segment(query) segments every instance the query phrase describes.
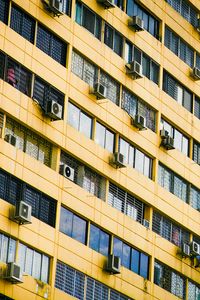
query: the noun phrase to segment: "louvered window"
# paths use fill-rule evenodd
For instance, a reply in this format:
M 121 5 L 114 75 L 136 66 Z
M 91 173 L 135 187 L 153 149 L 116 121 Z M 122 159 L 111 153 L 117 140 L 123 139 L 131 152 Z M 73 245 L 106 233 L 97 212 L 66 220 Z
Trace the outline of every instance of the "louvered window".
M 191 67 L 195 66 L 194 65 L 194 50 L 184 41 L 168 27 L 165 27 L 165 46 L 167 47 L 182 60 Z
M 48 55 L 64 66 L 66 66 L 66 60 L 67 44 L 58 37 L 56 36 L 47 29 L 40 24 L 38 24 L 37 37 L 37 42 L 36 44 L 38 48 L 39 48 Z
M 156 120 L 156 112 L 151 107 L 146 104 L 134 94 L 125 88 L 124 87 L 122 91 L 122 95 L 121 108 L 123 109 L 133 118 L 135 118 L 135 114 L 139 114 L 146 118 L 146 126 L 150 129 L 155 132 Z
M 184 229 L 177 225 L 169 219 L 165 217 L 157 212 L 154 211 L 153 213 L 152 230 L 161 236 L 174 244 L 179 247 L 181 247 L 182 243 L 189 243 L 190 239 L 190 233 Z
M 106 88 L 106 97 L 114 103 L 118 105 L 119 105 L 120 91 L 120 84 L 110 76 L 108 74 L 103 71 L 101 71 L 100 74 L 100 81 Z
M 35 27 L 35 20 L 28 15 L 20 9 L 14 5 L 12 5 L 11 14 L 10 26 L 11 28 L 22 36 L 29 41 L 29 42 L 34 43 Z
M 142 222 L 144 215 L 144 210 L 145 208 L 144 203 L 134 197 L 118 187 L 111 183 L 109 183 L 108 203 L 108 204 L 127 215 L 137 222 L 142 223 Z
M 85 189 L 85 190 L 99 198 L 103 200 L 105 199 L 106 187 L 104 178 L 91 169 L 85 166 L 80 162 L 74 158 L 67 154 L 63 152 L 61 152 L 61 157 L 60 164 L 63 165 L 63 164 L 68 165 L 71 169 L 72 170 L 73 176 L 69 177 L 69 179 Z
M 0 21 L 1 21 L 7 25 L 8 23 L 8 19 L 9 5 L 9 1 L 7 0 L 0 0 Z
M 192 112 L 192 100 L 193 96 L 191 92 L 189 91 L 183 86 L 175 79 L 168 73 L 165 71 L 164 70 L 163 83 L 163 90 L 189 111 Z

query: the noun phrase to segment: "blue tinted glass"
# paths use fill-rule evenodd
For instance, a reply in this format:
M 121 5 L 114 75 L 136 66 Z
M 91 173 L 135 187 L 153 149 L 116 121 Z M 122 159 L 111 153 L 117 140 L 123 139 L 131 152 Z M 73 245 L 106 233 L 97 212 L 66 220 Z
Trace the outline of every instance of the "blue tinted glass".
M 131 270 L 136 273 L 139 274 L 139 251 L 138 251 L 134 249 L 132 249 L 131 258 Z
M 116 238 L 114 238 L 113 245 L 113 253 L 115 256 L 119 256 L 121 259 L 122 261 L 122 255 L 123 251 L 122 253 L 123 242 Z
M 140 274 L 142 277 L 147 278 L 148 276 L 148 256 L 142 253 L 141 252 L 140 261 Z
M 90 234 L 89 247 L 98 252 L 99 252 L 99 240 L 100 232 L 99 228 L 98 228 L 95 226 L 91 224 L 90 227 Z
M 130 257 L 131 249 L 128 245 L 124 244 L 123 245 L 123 252 L 122 265 L 127 268 L 130 268 Z
M 106 233 L 102 231 L 100 233 L 100 239 L 99 252 L 104 255 L 106 256 L 108 255 L 109 245 L 109 235 Z
M 81 3 L 77 2 L 76 5 L 76 22 L 81 25 L 81 21 L 82 7 Z
M 73 216 L 72 212 L 71 212 L 66 209 L 62 207 L 61 208 L 60 225 L 60 231 L 64 233 L 69 236 L 71 236 L 72 232 L 72 220 Z
M 73 219 L 73 223 L 72 238 L 73 238 L 84 244 L 86 243 L 86 221 L 75 215 L 74 215 Z

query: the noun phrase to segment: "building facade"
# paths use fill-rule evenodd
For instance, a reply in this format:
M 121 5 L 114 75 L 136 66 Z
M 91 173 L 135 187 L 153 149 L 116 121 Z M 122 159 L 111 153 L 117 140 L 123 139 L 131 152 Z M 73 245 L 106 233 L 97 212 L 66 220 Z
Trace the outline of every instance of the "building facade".
M 0 300 L 82 299 L 91 300 L 136 300 L 171 299 L 200 300 L 200 112 L 200 2 L 196 0 L 54 0 L 0 0 Z

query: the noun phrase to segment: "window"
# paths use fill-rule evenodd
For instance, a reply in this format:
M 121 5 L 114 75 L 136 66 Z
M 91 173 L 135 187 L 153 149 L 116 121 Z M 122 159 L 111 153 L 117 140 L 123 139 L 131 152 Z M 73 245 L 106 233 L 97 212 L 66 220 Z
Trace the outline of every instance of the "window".
M 124 7 L 123 4 L 124 1 L 122 0 L 114 0 L 115 5 L 119 7 L 119 8 L 123 10 Z
M 181 199 L 185 202 L 188 202 L 188 191 L 189 187 L 188 182 L 187 182 L 182 178 L 161 164 L 159 164 L 158 173 L 158 183 L 163 187 Z
M 76 298 L 82 300 L 96 300 L 94 299 L 103 300 L 132 300 L 131 298 L 124 295 L 114 290 L 109 288 L 100 282 L 90 277 L 89 277 L 82 273 L 63 263 L 64 262 L 57 261 L 56 270 L 55 287 Z
M 164 130 L 168 131 L 169 135 L 174 138 L 174 147 L 180 151 L 184 154 L 188 156 L 189 156 L 189 139 L 182 133 L 166 121 L 162 118 L 161 121 L 160 129 L 166 129 Z
M 193 161 L 194 161 L 198 164 L 200 164 L 200 143 L 198 143 L 198 142 L 194 140 L 193 143 L 193 158 L 192 156 Z
M 153 214 L 152 230 L 161 236 L 174 244 L 179 247 L 184 243 L 189 243 L 190 241 L 190 233 L 179 226 L 177 225 L 168 218 L 165 217 L 157 212 L 154 211 Z
M 13 136 L 16 138 L 16 142 L 15 146 L 19 149 L 38 160 L 44 164 L 50 167 L 51 161 L 52 147 L 51 143 L 50 143 L 45 140 L 18 123 L 11 119 L 7 117 L 6 120 L 5 137 L 5 141 L 9 135 Z
M 148 278 L 148 273 L 149 257 L 145 254 L 133 248 L 132 248 L 117 238 L 114 237 L 113 244 L 113 254 L 120 257 L 123 266 L 131 270 L 141 276 L 145 278 Z
M 64 13 L 69 16 L 71 16 L 71 0 L 65 0 L 63 4 L 64 7 L 63 8 Z
M 189 111 L 192 112 L 192 93 L 189 91 L 175 80 L 170 74 L 165 71 L 164 70 L 163 83 L 163 90 L 170 96 L 175 99 L 175 100 Z
M 61 207 L 60 227 L 60 231 L 78 241 L 84 244 L 86 244 L 86 235 L 87 225 L 86 221 L 81 218 L 70 211 L 63 207 Z
M 142 74 L 149 79 L 158 85 L 159 83 L 159 71 L 160 69 L 158 64 L 154 61 L 147 55 L 143 52 L 128 41 L 126 41 L 125 48 L 125 59 L 127 63 L 130 63 L 132 61 L 136 61 L 140 64 L 142 65 Z
M 195 9 L 193 7 L 187 0 L 166 0 L 166 2 L 170 5 L 190 23 L 195 27 L 197 27 L 198 13 L 199 12 Z
M 109 234 L 108 234 L 99 228 L 92 224 L 90 224 L 90 228 L 89 243 L 89 247 L 98 252 L 102 254 L 103 255 L 107 256 L 109 251 L 110 238 Z
M 200 190 L 191 185 L 190 190 L 190 205 L 195 209 L 200 211 Z
M 106 23 L 105 22 L 104 37 L 104 43 L 109 47 L 117 54 L 120 56 L 122 56 L 123 48 L 123 36 L 117 31 Z
M 87 191 L 103 200 L 105 199 L 105 188 L 106 190 L 105 183 L 105 179 L 94 171 L 87 167 L 77 160 L 69 155 L 63 152 L 61 152 L 61 157 L 60 164 L 66 164 L 71 168 L 74 170 L 74 175 L 73 182 L 84 188 Z
M 32 215 L 40 220 L 53 227 L 55 227 L 56 213 L 56 201 L 48 196 L 39 191 L 13 176 L 6 172 L 0 169 L 0 197 L 11 204 L 15 205 L 20 199 L 24 201 L 28 204 L 32 206 Z
M 19 255 L 18 260 L 23 272 L 32 276 L 35 278 L 40 280 L 44 282 L 48 282 L 49 273 L 50 261 L 49 257 L 37 251 L 32 249 L 21 243 L 19 245 Z
M 59 37 L 56 36 L 47 29 L 40 24 L 38 24 L 37 36 L 37 40 L 36 44 L 38 48 L 39 48 L 48 55 L 52 57 L 55 60 L 64 66 L 66 66 L 66 55 L 67 47 L 66 43 L 62 41 Z
M 176 55 L 187 64 L 192 68 L 194 65 L 194 50 L 184 41 L 177 35 L 168 27 L 165 27 L 165 46 L 168 48 Z
M 200 286 L 199 286 L 196 284 L 190 281 L 188 281 L 188 300 L 196 300 L 200 299 Z
M 146 10 L 138 4 L 136 0 L 127 0 L 127 8 L 126 12 L 130 17 L 135 16 L 139 16 L 144 22 L 144 28 L 152 35 L 156 38 L 159 39 L 159 21 Z
M 121 108 L 125 110 L 132 118 L 135 118 L 136 113 L 137 114 L 141 115 L 146 118 L 146 124 L 148 128 L 155 132 L 156 124 L 156 115 L 155 111 L 141 100 L 134 94 L 125 88 L 123 88 L 122 91 L 122 95 Z
M 109 183 L 108 203 L 108 204 L 132 218 L 134 220 L 141 223 L 143 219 L 145 206 L 142 202 L 126 192 L 118 187 L 111 183 Z
M 96 124 L 95 141 L 98 144 L 109 151 L 109 152 L 113 152 L 114 148 L 114 145 L 115 137 L 114 133 L 109 130 L 103 125 L 97 121 Z
M 1 21 L 6 24 L 8 24 L 8 19 L 9 5 L 9 1 L 7 0 L 0 0 L 0 21 Z
M 200 118 L 200 98 L 196 96 L 195 95 L 194 108 L 194 114 L 199 120 Z
M 73 127 L 82 133 L 87 137 L 91 139 L 92 137 L 92 124 L 93 126 L 92 118 L 90 117 L 84 112 L 79 108 L 70 102 L 68 102 L 68 123 Z
M 1 233 L 0 234 L 0 261 L 5 262 L 3 263 L 13 262 L 15 261 L 16 245 L 16 241 L 13 239 Z
M 152 159 L 145 154 L 134 146 L 130 144 L 120 137 L 119 142 L 119 152 L 123 154 L 125 158 L 125 162 L 146 176 L 150 178 L 152 177 L 152 163 L 153 163 Z
M 12 5 L 11 15 L 10 26 L 11 28 L 22 36 L 29 41 L 29 42 L 34 43 L 35 27 L 35 20 L 28 15 L 20 9 L 14 5 Z
M 97 38 L 100 40 L 101 38 L 101 28 L 102 22 L 100 17 L 82 3 L 78 1 L 76 3 L 76 22 L 80 25 L 87 29 L 89 31 Z
M 72 63 L 71 68 L 72 72 L 80 78 L 91 86 L 94 86 L 95 81 L 96 83 L 97 75 L 97 67 L 84 58 L 79 54 L 77 52 L 73 51 L 72 54 Z
M 157 261 L 155 261 L 154 268 L 154 283 L 160 286 L 164 289 L 168 291 L 178 297 L 182 299 L 185 299 L 186 287 L 186 279 L 182 276 L 177 273 L 167 266 Z
M 110 76 L 106 73 L 102 71 L 100 73 L 100 82 L 107 88 L 106 91 L 106 98 L 107 98 L 117 105 L 119 105 L 120 91 L 120 84 Z

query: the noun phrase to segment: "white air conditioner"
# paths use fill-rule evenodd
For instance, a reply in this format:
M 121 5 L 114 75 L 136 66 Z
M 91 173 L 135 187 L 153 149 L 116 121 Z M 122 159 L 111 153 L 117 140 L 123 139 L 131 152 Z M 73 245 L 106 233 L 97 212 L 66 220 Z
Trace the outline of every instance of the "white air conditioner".
M 31 215 L 32 207 L 23 201 L 19 201 L 16 205 L 14 215 L 12 218 L 13 220 L 21 225 L 22 224 L 28 224 L 32 223 L 31 220 Z
M 162 139 L 161 143 L 161 147 L 162 145 L 165 149 L 170 150 L 175 149 L 174 144 L 174 139 L 172 137 L 168 136 L 167 137 Z
M 133 61 L 127 64 L 126 65 L 126 72 L 129 76 L 130 74 L 133 79 L 141 78 L 143 77 L 142 70 L 142 65 L 140 64 L 136 61 Z
M 133 16 L 128 22 L 129 27 L 133 28 L 135 32 L 136 31 L 143 31 L 144 29 L 144 21 L 138 16 Z
M 16 145 L 16 137 L 11 134 L 6 134 L 5 137 L 5 141 L 6 141 L 10 144 L 14 146 Z
M 149 220 L 145 219 L 142 220 L 142 225 L 149 229 L 150 225 L 150 224 Z
M 124 156 L 124 155 L 118 152 L 115 152 L 110 159 L 110 164 L 117 168 L 121 168 L 126 167 Z
M 115 1 L 113 0 L 97 0 L 97 2 L 101 4 L 106 8 L 114 8 L 115 6 Z
M 74 181 L 75 172 L 74 169 L 66 164 L 64 164 L 60 166 L 60 174 L 72 181 Z
M 64 0 L 49 0 L 49 9 L 57 16 L 64 14 Z
M 104 99 L 106 98 L 107 88 L 102 84 L 98 82 L 96 83 L 95 83 L 93 88 L 91 89 L 91 93 L 95 95 L 96 95 L 97 99 Z
M 169 132 L 167 130 L 163 129 L 161 130 L 160 131 L 160 135 L 162 139 L 167 138 L 169 136 Z
M 181 255 L 184 257 L 190 257 L 190 253 L 191 255 L 190 250 L 190 245 L 186 244 L 188 243 L 183 243 L 181 249 Z
M 48 102 L 47 100 L 46 111 L 46 115 L 47 115 L 53 119 L 56 120 L 61 120 L 62 118 L 62 112 L 63 108 L 62 107 L 60 104 L 53 100 L 49 100 Z
M 192 241 L 190 245 L 190 251 L 191 255 L 196 256 L 200 255 L 200 246 L 197 242 L 193 241 Z
M 134 120 L 132 117 L 131 122 L 131 124 L 138 128 L 140 130 L 145 130 L 147 129 L 146 124 L 146 118 L 141 115 L 137 114 L 136 113 Z
M 192 73 L 193 78 L 196 80 L 200 80 L 200 69 L 196 67 L 194 67 Z
M 107 261 L 107 265 L 106 270 L 112 274 L 119 274 L 120 272 L 121 264 L 121 260 L 119 256 L 116 256 L 112 254 L 109 254 L 108 257 Z
M 23 282 L 22 278 L 21 269 L 19 265 L 18 265 L 14 262 L 10 262 L 7 264 L 6 275 L 4 278 L 5 279 L 8 281 L 12 282 L 13 283 L 21 283 Z

